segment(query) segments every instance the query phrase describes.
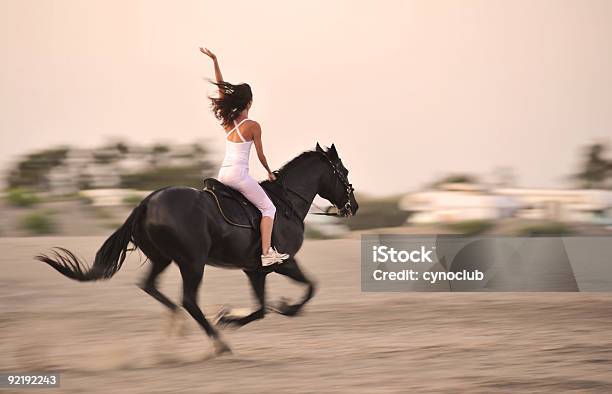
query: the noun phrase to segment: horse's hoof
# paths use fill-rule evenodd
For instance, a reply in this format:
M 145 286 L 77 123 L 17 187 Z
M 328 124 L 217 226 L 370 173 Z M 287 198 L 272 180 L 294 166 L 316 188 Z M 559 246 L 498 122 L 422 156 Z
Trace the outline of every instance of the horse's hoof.
M 213 324 L 216 326 L 223 327 L 227 327 L 229 324 L 229 320 L 231 319 L 227 318 L 232 314 L 231 309 L 227 307 L 222 307 L 224 308 L 219 309 L 215 315 L 213 319 Z
M 216 320 L 215 325 L 220 328 L 227 328 L 235 326 L 235 321 L 233 318 L 226 316 L 221 316 Z
M 230 327 L 237 328 L 243 325 L 241 322 L 242 319 L 250 314 L 250 310 L 246 308 L 229 308 L 225 307 L 220 310 L 216 315 L 214 319 L 214 325 L 221 327 Z
M 214 355 L 219 356 L 226 353 L 231 354 L 232 354 L 231 348 L 224 342 L 220 339 L 215 339 L 213 343 Z
M 274 312 L 282 315 L 291 317 L 296 316 L 301 312 L 302 305 L 290 304 L 288 299 L 282 297 L 278 302 L 271 305 L 267 307 L 267 309 Z
M 227 315 L 229 308 L 225 306 L 222 306 L 213 316 L 213 320 L 212 318 L 213 323 L 215 326 L 219 324 L 223 318 L 223 316 Z

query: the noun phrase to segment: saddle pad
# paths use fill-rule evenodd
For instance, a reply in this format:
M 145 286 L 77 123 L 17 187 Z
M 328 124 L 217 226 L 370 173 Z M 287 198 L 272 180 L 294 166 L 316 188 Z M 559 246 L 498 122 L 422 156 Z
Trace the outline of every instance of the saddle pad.
M 208 178 L 204 180 L 204 186 L 203 191 L 210 193 L 215 201 L 222 215 L 227 222 L 233 225 L 241 227 L 249 227 L 259 231 L 259 223 L 261 219 L 261 212 L 238 191 L 226 185 L 214 178 Z

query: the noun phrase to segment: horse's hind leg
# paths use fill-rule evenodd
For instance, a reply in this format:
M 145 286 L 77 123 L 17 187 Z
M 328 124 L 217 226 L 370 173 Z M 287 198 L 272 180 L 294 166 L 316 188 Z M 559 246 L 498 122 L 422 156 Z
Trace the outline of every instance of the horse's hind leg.
M 183 306 L 189 313 L 200 325 L 205 331 L 208 336 L 213 340 L 214 350 L 217 355 L 227 352 L 231 352 L 231 349 L 221 339 L 219 334 L 215 328 L 210 325 L 197 303 L 198 290 L 202 280 L 204 269 L 204 263 L 189 263 L 179 262 L 179 266 L 183 281 Z
M 171 259 L 157 256 L 151 257 L 148 256 L 151 263 L 151 267 L 149 273 L 140 285 L 140 288 L 170 310 L 170 314 L 164 330 L 168 336 L 174 333 L 181 335 L 185 335 L 185 317 L 181 309 L 157 288 L 157 280 L 159 276 L 170 264 Z
M 143 290 L 172 311 L 176 311 L 178 306 L 157 289 L 157 278 L 169 265 L 172 261 L 169 259 L 164 259 L 160 258 L 152 259 L 150 257 L 151 267 L 149 273 L 139 287 Z
M 275 272 L 288 277 L 296 281 L 307 285 L 307 290 L 305 295 L 300 302 L 292 304 L 282 300 L 276 305 L 270 308 L 272 310 L 278 313 L 288 316 L 293 316 L 297 315 L 305 304 L 313 297 L 315 290 L 314 282 L 307 278 L 298 265 L 296 259 L 292 257 L 275 267 L 274 272 Z

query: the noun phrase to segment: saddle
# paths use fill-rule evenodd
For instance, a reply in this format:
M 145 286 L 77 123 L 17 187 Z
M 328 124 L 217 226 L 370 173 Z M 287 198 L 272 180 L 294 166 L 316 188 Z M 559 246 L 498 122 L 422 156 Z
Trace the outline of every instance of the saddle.
M 215 202 L 223 218 L 230 224 L 240 227 L 251 228 L 259 232 L 259 225 L 261 218 L 261 212 L 240 192 L 214 178 L 207 178 L 204 180 L 203 191 L 209 193 Z M 277 209 L 277 213 L 283 213 L 286 217 L 290 216 L 292 212 L 297 215 L 292 205 L 287 198 L 286 192 L 280 182 L 264 182 L 260 184 L 272 201 Z
M 228 186 L 214 178 L 205 178 L 203 191 L 208 193 L 213 197 L 220 212 L 226 221 L 230 224 L 240 227 L 252 228 L 258 231 L 261 218 L 261 212 L 243 195 L 238 191 L 232 187 Z

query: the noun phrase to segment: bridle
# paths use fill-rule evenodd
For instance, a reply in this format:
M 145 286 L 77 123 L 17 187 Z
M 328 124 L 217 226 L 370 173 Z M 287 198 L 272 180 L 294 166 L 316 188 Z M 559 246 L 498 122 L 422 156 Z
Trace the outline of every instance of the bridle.
M 331 167 L 333 172 L 336 176 L 336 180 L 342 184 L 346 192 L 346 201 L 341 209 L 334 204 L 333 205 L 338 209 L 338 213 L 331 213 L 315 204 L 304 197 L 300 193 L 285 185 L 279 173 L 275 171 L 275 174 L 279 175 L 278 179 L 283 189 L 291 192 L 307 203 L 313 205 L 322 212 L 312 212 L 309 214 L 331 216 L 344 216 L 339 214 L 345 212 L 350 216 L 352 213 L 352 207 L 350 195 L 353 193 L 354 189 L 352 185 L 336 164 L 333 163 L 329 157 L 322 152 L 320 152 L 327 161 Z M 295 208 L 291 210 L 295 212 Z
M 327 155 L 323 154 L 326 159 L 330 165 L 332 169 L 334 174 L 336 175 L 336 179 L 342 184 L 345 189 L 346 193 L 346 201 L 343 207 L 337 212 L 347 212 L 350 216 L 352 213 L 352 208 L 350 195 L 353 193 L 354 189 L 352 185 L 348 180 L 344 173 L 339 169 L 337 165 L 333 163 Z M 340 215 L 328 214 L 334 216 L 342 216 Z

